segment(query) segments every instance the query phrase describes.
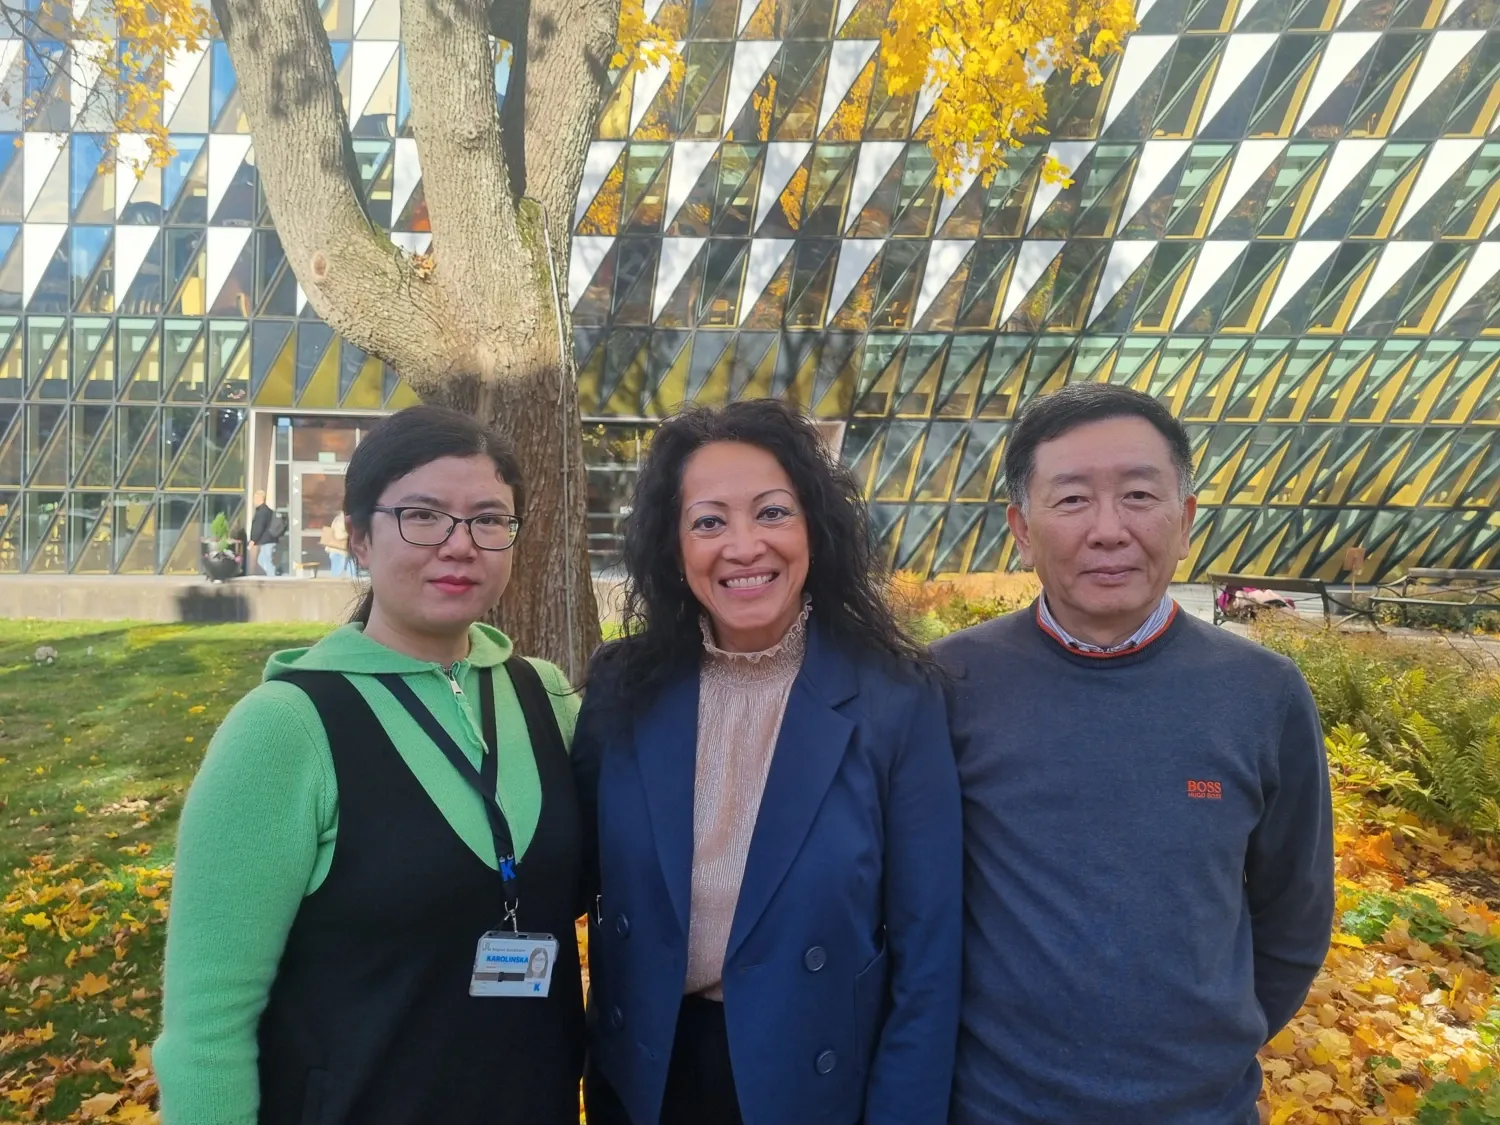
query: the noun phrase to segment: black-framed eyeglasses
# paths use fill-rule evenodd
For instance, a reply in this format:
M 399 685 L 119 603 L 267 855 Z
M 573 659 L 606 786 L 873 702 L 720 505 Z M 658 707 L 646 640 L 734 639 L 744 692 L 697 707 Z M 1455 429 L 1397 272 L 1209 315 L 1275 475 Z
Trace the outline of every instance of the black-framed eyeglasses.
M 437 546 L 446 542 L 459 524 L 466 524 L 473 544 L 481 550 L 499 551 L 509 549 L 515 543 L 522 525 L 522 517 L 501 513 L 486 513 L 466 518 L 424 507 L 376 505 L 372 510 L 394 515 L 397 519 L 400 536 L 410 544 L 420 546 Z

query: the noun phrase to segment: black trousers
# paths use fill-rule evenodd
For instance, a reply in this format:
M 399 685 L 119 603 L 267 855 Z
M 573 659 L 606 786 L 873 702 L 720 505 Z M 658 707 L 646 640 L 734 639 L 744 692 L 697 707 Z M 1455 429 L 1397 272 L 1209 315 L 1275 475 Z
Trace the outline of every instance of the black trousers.
M 584 1081 L 588 1125 L 743 1125 L 732 1073 L 723 1004 L 697 996 L 687 996 L 681 1001 L 660 1123 L 632 1122 L 611 1087 L 591 1065 Z

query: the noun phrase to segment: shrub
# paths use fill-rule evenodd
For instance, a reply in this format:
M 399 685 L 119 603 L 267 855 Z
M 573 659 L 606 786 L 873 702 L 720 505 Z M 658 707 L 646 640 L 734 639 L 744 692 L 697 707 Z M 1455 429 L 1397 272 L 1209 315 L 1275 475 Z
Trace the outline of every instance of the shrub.
M 898 572 L 891 581 L 890 596 L 899 619 L 918 642 L 929 643 L 954 632 L 1026 607 L 1040 594 L 1040 585 L 1032 573 L 1000 573 L 965 575 L 942 581 L 925 582 L 910 572 Z
M 1428 629 L 1447 632 L 1500 634 L 1500 611 L 1475 611 L 1459 608 L 1468 602 L 1470 595 L 1454 592 L 1424 592 L 1413 595 L 1436 602 L 1453 602 L 1452 608 L 1443 605 L 1403 606 L 1382 605 L 1378 607 L 1377 616 L 1383 624 Z
M 1490 657 L 1427 641 L 1404 642 L 1385 637 L 1353 636 L 1275 621 L 1256 629 L 1262 643 L 1295 659 L 1309 682 L 1329 736 L 1330 765 L 1336 776 L 1342 771 L 1367 778 L 1370 789 L 1424 817 L 1485 835 L 1500 835 L 1500 664 Z

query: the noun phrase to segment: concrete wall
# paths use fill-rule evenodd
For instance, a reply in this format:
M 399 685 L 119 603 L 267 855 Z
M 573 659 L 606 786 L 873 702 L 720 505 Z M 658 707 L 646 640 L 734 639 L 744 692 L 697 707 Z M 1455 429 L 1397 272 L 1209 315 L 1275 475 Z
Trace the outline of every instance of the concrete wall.
M 347 579 L 241 578 L 217 585 L 201 578 L 142 576 L 0 576 L 0 617 L 171 622 L 255 621 L 259 622 L 324 621 L 334 626 L 347 620 L 358 599 L 361 585 Z M 615 583 L 603 579 L 595 584 L 602 615 L 617 615 L 618 590 Z
M 286 579 L 244 578 L 217 585 L 202 579 L 143 576 L 49 576 L 27 575 L 0 577 L 0 617 L 25 618 L 156 621 L 326 621 L 333 624 L 346 620 L 359 593 L 354 582 L 341 579 Z

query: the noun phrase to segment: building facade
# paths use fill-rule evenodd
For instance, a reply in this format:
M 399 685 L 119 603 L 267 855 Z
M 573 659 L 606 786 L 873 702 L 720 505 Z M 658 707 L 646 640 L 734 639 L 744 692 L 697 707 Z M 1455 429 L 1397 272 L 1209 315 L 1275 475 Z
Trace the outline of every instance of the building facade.
M 935 91 L 891 97 L 878 58 L 881 0 L 665 0 L 656 17 L 683 32 L 681 79 L 658 67 L 620 80 L 602 112 L 576 211 L 569 287 L 590 473 L 591 539 L 597 562 L 608 565 L 637 465 L 656 421 L 680 404 L 779 394 L 809 408 L 866 488 L 887 560 L 926 575 L 1012 566 L 1000 466 L 1010 421 L 1029 398 L 1075 380 L 1117 381 L 1162 397 L 1190 426 L 1203 508 L 1184 577 L 1222 568 L 1339 577 L 1349 547 L 1367 551 L 1366 580 L 1408 565 L 1496 566 L 1500 546 L 1500 0 L 1140 0 L 1140 27 L 1097 88 L 1052 80 L 1050 134 L 1016 152 L 995 179 L 941 194 L 921 134 Z M 0 74 L 10 89 L 43 95 L 34 122 L 1 107 L 0 263 L 0 572 L 195 573 L 204 527 L 220 512 L 238 527 L 251 491 L 264 488 L 291 522 L 287 563 L 319 561 L 318 533 L 341 497 L 341 473 L 363 427 L 412 398 L 392 370 L 339 340 L 312 313 L 287 267 L 256 178 L 253 148 L 223 44 L 177 62 L 165 110 L 178 150 L 172 165 L 136 180 L 130 141 L 101 169 L 102 136 L 64 81 L 48 90 L 40 61 L 14 41 L 0 44 Z M 371 211 L 401 245 L 420 250 L 428 241 L 418 151 L 406 125 L 397 0 L 330 0 L 324 6 Z M 1066 187 L 1039 176 L 1048 153 L 1072 170 Z

